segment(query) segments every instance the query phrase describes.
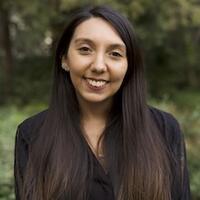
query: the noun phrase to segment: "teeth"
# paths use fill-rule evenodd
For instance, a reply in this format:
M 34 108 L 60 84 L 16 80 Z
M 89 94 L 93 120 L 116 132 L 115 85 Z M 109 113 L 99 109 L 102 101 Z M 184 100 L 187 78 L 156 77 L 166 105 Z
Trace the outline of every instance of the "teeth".
M 88 83 L 93 86 L 97 87 L 101 87 L 106 84 L 106 81 L 101 81 L 103 80 L 99 81 L 88 79 L 87 79 Z

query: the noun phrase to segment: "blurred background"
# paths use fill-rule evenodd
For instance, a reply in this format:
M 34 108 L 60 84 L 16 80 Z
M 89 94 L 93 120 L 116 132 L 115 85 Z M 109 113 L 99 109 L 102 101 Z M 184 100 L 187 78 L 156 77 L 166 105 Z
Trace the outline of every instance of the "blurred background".
M 13 176 L 13 156 L 15 136 L 17 125 L 27 117 L 47 108 L 52 84 L 52 72 L 56 43 L 68 20 L 70 12 L 76 7 L 88 4 L 104 4 L 109 5 L 125 15 L 133 24 L 140 41 L 141 47 L 144 54 L 147 80 L 149 94 L 148 98 L 149 104 L 153 105 L 161 109 L 172 113 L 178 120 L 184 133 L 185 137 L 190 174 L 190 178 L 192 195 L 194 200 L 200 200 L 200 159 L 199 155 L 200 149 L 200 70 L 200 0 L 156 0 L 152 1 L 146 0 L 109 0 L 105 1 L 91 0 L 30 0 L 1 0 L 0 3 L 0 200 L 9 200 L 14 199 Z

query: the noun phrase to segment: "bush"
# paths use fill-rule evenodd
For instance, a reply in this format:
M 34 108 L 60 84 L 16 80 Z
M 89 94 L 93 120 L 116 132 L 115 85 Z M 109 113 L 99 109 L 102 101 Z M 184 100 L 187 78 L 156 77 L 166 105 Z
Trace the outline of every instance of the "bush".
M 13 176 L 14 152 L 15 132 L 16 134 L 17 125 L 29 116 L 41 110 L 45 107 L 43 104 L 38 104 L 36 105 L 31 105 L 24 108 L 19 108 L 15 106 L 4 107 L 0 107 L 0 159 L 0 170 L 0 200 L 11 200 L 15 199 L 14 196 L 14 182 L 13 184 L 14 179 Z

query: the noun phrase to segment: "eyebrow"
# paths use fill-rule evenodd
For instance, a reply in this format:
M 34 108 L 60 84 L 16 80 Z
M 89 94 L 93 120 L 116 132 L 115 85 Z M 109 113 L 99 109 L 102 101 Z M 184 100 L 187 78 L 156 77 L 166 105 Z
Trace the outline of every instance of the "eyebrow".
M 74 43 L 75 41 L 75 43 L 84 42 L 88 43 L 92 45 L 94 45 L 94 42 L 92 40 L 85 38 L 77 38 L 79 39 L 75 39 Z M 120 48 L 124 50 L 126 50 L 126 46 L 124 44 L 118 43 L 112 43 L 108 46 L 110 46 L 110 48 Z

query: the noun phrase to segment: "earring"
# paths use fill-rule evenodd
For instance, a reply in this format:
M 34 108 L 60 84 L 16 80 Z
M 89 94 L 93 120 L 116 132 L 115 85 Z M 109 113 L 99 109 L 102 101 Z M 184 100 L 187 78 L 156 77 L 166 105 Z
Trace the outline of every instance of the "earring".
M 62 63 L 62 67 L 65 71 L 69 71 L 69 69 L 68 65 L 64 62 Z

